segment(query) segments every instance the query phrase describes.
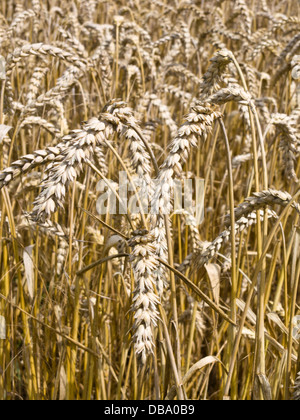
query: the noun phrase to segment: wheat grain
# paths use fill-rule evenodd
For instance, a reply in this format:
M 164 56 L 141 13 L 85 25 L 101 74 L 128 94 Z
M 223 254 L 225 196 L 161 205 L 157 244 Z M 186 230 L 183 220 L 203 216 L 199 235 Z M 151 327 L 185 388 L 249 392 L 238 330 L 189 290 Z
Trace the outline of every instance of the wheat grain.
M 42 127 L 49 132 L 55 136 L 60 134 L 60 130 L 53 125 L 53 124 L 42 118 L 33 116 L 31 116 L 26 118 L 21 122 L 20 127 L 20 129 L 28 125 L 38 125 Z
M 218 399 L 247 400 L 273 397 L 277 400 L 299 399 L 299 384 L 297 323 L 299 315 L 297 303 L 299 197 L 298 189 L 300 141 L 299 22 L 297 2 L 246 0 L 129 1 L 109 0 L 16 0 L 1 2 L 0 9 L 0 245 L 0 399 L 52 400 L 103 400 Z M 32 249 L 31 271 L 34 287 L 30 297 L 27 292 L 28 266 L 24 272 L 24 250 Z M 182 211 L 177 193 L 195 185 L 194 179 L 203 179 L 203 194 L 193 187 L 193 197 L 182 196 Z M 229 177 L 224 143 L 220 141 L 220 127 L 228 136 L 227 158 L 230 154 L 233 170 Z M 203 205 L 204 218 L 200 225 L 194 211 Z M 111 212 L 107 197 L 116 198 L 115 211 Z M 269 207 L 277 211 L 283 210 L 278 221 Z M 268 341 L 271 351 L 264 350 L 264 336 Z M 230 202 L 231 215 L 225 216 Z
M 237 0 L 235 3 L 233 12 L 236 13 L 241 16 L 243 20 L 243 24 L 242 26 L 245 30 L 248 35 L 251 35 L 252 23 L 251 15 L 248 7 L 245 1 L 243 0 Z M 244 24 L 244 28 L 243 26 Z
M 43 56 L 48 55 L 59 58 L 81 68 L 84 67 L 85 63 L 84 59 L 81 59 L 78 57 L 53 46 L 41 43 L 37 43 L 35 44 L 26 44 L 20 48 L 15 49 L 7 58 L 7 76 L 10 76 L 14 67 L 23 57 L 27 57 L 31 55 L 39 56 Z
M 231 228 L 228 228 L 221 233 L 213 242 L 204 244 L 203 250 L 195 253 L 193 257 L 195 263 L 197 268 L 201 268 L 205 264 L 207 264 L 210 259 L 212 259 L 221 248 L 225 242 L 229 241 L 231 234 Z M 240 217 L 238 211 L 235 211 L 236 215 L 235 232 L 236 235 L 249 227 L 254 223 L 257 223 L 257 214 L 254 212 L 248 212 L 244 215 Z M 268 217 L 270 218 L 275 217 L 276 219 L 277 216 L 275 212 L 268 210 Z M 264 212 L 260 210 L 260 216 L 262 221 L 264 218 Z M 225 220 L 225 224 L 229 224 L 228 220 L 229 216 L 227 216 Z
M 228 65 L 232 60 L 232 52 L 226 49 L 221 49 L 223 50 L 217 52 L 214 57 L 210 60 L 211 64 L 206 72 L 203 76 L 203 81 L 200 87 L 201 94 L 201 98 L 204 99 L 206 98 L 216 91 L 220 89 L 220 83 L 222 83 L 224 75 Z
M 277 114 L 272 114 L 271 118 L 270 123 L 274 124 L 276 128 L 277 134 L 280 134 L 282 139 L 281 146 L 283 148 L 284 152 L 285 174 L 286 172 L 287 179 L 291 179 L 297 183 L 299 182 L 295 170 L 295 161 L 298 150 L 299 145 L 299 141 L 296 134 L 297 133 L 296 129 L 292 126 L 291 122 L 291 118 L 284 114 Z
M 238 102 L 240 104 L 245 105 L 249 105 L 250 107 L 254 107 L 253 101 L 251 96 L 249 92 L 247 92 L 238 86 L 237 85 L 230 87 L 221 89 L 216 93 L 210 96 L 211 97 L 207 100 L 213 104 L 220 105 L 232 101 Z
M 37 96 L 39 91 L 40 90 L 42 81 L 46 74 L 49 70 L 47 67 L 36 67 L 30 81 L 27 94 L 27 103 L 29 103 L 33 101 Z
M 128 241 L 128 245 L 132 248 L 132 252 L 129 257 L 135 277 L 135 285 L 132 308 L 135 313 L 134 316 L 135 321 L 132 328 L 134 332 L 132 339 L 136 353 L 140 358 L 142 364 L 146 363 L 148 354 L 153 353 L 154 339 L 154 335 L 153 328 L 157 326 L 158 316 L 157 306 L 160 302 L 155 292 L 155 279 L 154 274 L 158 267 L 158 262 L 155 256 L 154 235 L 145 231 L 134 231 L 132 238 Z
M 300 400 L 300 373 L 298 373 L 297 376 L 297 378 L 295 382 L 293 397 L 293 400 Z
M 277 205 L 285 207 L 292 199 L 291 195 L 287 192 L 279 191 L 272 189 L 270 189 L 265 191 L 254 193 L 253 196 L 246 198 L 244 202 L 235 209 L 235 213 L 236 219 L 240 219 L 241 217 L 245 217 L 252 212 L 268 205 L 272 206 Z M 297 202 L 293 202 L 292 207 L 300 214 L 300 206 Z M 225 225 L 229 226 L 230 222 L 229 219 L 229 215 L 225 219 Z
M 8 30 L 7 35 L 10 37 L 12 37 L 14 33 L 20 31 L 20 28 L 23 28 L 24 22 L 26 19 L 35 17 L 35 13 L 34 11 L 29 9 L 21 12 L 17 14 L 15 18 L 11 24 Z
M 35 221 L 44 217 L 49 217 L 51 213 L 55 212 L 58 205 L 62 207 L 62 201 L 66 193 L 66 189 L 69 184 L 77 179 L 77 175 L 76 170 L 82 171 L 82 164 L 93 156 L 97 141 L 101 142 L 102 138 L 107 134 L 112 135 L 112 129 L 110 124 L 106 124 L 96 119 L 92 119 L 80 130 L 76 134 L 75 139 L 70 146 L 62 151 L 60 161 L 53 164 L 48 170 L 49 174 L 44 182 L 42 191 L 35 201 L 32 213 L 32 217 Z

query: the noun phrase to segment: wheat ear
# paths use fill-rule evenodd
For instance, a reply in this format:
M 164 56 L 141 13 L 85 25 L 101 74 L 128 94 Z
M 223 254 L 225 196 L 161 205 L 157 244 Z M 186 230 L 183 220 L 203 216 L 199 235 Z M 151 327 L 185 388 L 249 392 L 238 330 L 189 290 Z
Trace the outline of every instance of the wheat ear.
M 296 381 L 295 382 L 293 397 L 293 400 L 300 400 L 300 372 L 298 372 Z
M 154 340 L 154 334 L 153 329 L 157 326 L 158 315 L 157 306 L 159 303 L 159 299 L 155 291 L 156 280 L 155 279 L 155 272 L 158 268 L 159 263 L 155 254 L 154 237 L 153 233 L 143 230 L 134 231 L 132 238 L 128 241 L 128 245 L 132 248 L 132 252 L 129 257 L 134 275 L 135 283 L 135 287 L 133 297 L 132 309 L 135 321 L 133 327 L 133 335 L 132 339 L 136 353 L 139 357 L 142 364 L 146 364 L 147 356 L 153 352 Z

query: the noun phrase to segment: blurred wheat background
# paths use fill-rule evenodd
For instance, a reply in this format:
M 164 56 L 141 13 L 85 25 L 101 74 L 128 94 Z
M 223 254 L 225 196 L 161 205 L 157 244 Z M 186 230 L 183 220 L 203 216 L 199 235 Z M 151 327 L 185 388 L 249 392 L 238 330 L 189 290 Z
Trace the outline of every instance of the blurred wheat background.
M 2 0 L 0 4 L 0 377 L 0 400 L 118 400 L 122 399 L 279 400 L 300 399 L 299 217 L 300 17 L 298 0 L 257 0 Z M 101 179 L 119 202 L 122 191 L 118 188 L 119 172 L 126 173 L 133 198 L 139 202 L 141 187 L 133 187 L 133 179 L 137 174 L 148 188 L 150 201 L 159 214 L 98 214 L 97 203 Z M 185 179 L 203 179 L 204 220 L 199 221 L 187 209 L 164 215 L 165 200 L 175 180 L 183 183 Z

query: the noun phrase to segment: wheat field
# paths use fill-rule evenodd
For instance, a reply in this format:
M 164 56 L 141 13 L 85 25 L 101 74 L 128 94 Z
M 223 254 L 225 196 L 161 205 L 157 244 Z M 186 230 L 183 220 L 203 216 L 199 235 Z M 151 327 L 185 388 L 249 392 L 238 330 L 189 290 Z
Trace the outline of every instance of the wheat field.
M 299 256 L 300 174 L 300 9 L 298 0 L 1 0 L 0 11 L 0 400 L 300 400 L 300 260 Z

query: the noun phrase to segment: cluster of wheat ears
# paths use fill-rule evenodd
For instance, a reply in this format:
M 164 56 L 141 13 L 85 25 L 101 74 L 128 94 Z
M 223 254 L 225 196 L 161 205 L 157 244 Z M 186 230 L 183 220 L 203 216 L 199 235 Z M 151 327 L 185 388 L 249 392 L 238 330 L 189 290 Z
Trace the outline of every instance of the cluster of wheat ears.
M 1 0 L 0 11 L 0 400 L 102 399 L 233 399 L 300 399 L 300 296 L 299 219 L 300 135 L 300 26 L 299 1 L 293 0 Z M 121 206 L 120 172 L 125 173 L 132 197 L 143 209 L 141 192 L 145 186 L 153 212 L 109 211 L 100 215 L 97 206 L 100 180 Z M 175 182 L 184 185 L 185 179 L 201 179 L 203 217 L 200 221 L 192 210 L 197 200 L 189 209 L 174 210 L 171 192 Z M 143 181 L 143 188 L 135 183 L 136 175 Z

